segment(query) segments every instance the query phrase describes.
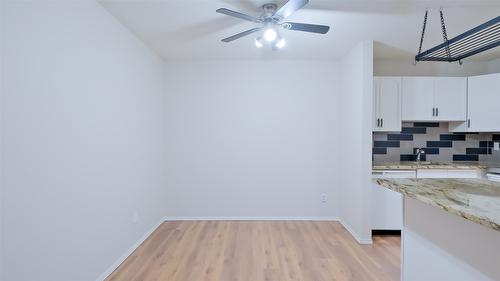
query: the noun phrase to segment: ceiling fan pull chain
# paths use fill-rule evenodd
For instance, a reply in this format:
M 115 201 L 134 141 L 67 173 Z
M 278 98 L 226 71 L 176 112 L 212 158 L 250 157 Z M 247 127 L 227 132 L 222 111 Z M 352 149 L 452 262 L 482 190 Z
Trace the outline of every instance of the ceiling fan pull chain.
M 440 16 L 442 32 L 444 42 L 446 45 L 446 52 L 448 57 L 451 63 L 451 54 L 449 46 L 449 42 L 448 40 L 446 28 L 442 8 L 440 10 Z

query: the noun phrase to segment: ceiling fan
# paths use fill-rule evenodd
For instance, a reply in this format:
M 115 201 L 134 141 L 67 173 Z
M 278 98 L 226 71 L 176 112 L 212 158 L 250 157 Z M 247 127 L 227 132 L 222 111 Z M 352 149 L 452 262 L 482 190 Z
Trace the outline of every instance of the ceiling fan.
M 263 34 L 255 39 L 255 45 L 260 48 L 264 46 L 265 41 L 273 45 L 272 46 L 273 50 L 280 49 L 285 46 L 285 41 L 278 32 L 279 28 L 298 31 L 322 34 L 326 34 L 330 28 L 329 26 L 292 22 L 284 22 L 285 19 L 304 6 L 310 1 L 308 0 L 288 0 L 285 4 L 278 9 L 277 5 L 273 3 L 269 3 L 262 6 L 263 12 L 260 17 L 255 17 L 245 14 L 224 8 L 217 9 L 216 12 L 241 19 L 259 24 L 261 24 L 261 26 L 239 33 L 221 40 L 223 42 L 227 43 L 243 37 L 263 30 Z

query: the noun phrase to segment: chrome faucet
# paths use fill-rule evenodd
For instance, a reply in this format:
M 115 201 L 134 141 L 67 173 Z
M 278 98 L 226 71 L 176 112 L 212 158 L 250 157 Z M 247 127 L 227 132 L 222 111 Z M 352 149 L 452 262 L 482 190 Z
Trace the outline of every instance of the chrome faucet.
M 417 148 L 416 151 L 416 160 L 419 165 L 421 161 L 421 155 L 424 154 L 425 154 L 425 152 L 423 148 Z

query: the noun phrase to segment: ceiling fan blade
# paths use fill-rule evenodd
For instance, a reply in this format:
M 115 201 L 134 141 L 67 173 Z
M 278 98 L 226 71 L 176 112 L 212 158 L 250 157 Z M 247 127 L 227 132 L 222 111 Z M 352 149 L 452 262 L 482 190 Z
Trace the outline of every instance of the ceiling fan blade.
M 283 6 L 278 9 L 278 11 L 272 16 L 276 16 L 282 19 L 286 18 L 288 17 L 296 11 L 306 5 L 309 1 L 310 0 L 288 0 Z
M 222 42 L 226 42 L 227 43 L 235 40 L 240 38 L 251 34 L 257 32 L 261 30 L 263 28 L 254 28 L 237 34 L 221 40 Z
M 230 16 L 253 22 L 257 23 L 261 23 L 262 21 L 262 20 L 255 17 L 231 10 L 224 8 L 219 8 L 221 9 L 217 9 L 216 12 Z
M 309 32 L 314 33 L 325 34 L 329 31 L 330 27 L 329 26 L 310 24 L 298 23 L 290 22 L 286 22 L 281 24 L 281 26 L 286 29 L 298 31 Z

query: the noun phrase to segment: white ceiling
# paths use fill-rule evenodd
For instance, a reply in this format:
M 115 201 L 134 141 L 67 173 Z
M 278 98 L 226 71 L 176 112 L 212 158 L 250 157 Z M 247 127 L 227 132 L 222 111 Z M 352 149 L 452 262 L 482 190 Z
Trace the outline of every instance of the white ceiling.
M 272 0 L 162 0 L 100 0 L 101 5 L 149 46 L 167 60 L 249 59 L 263 58 L 290 59 L 339 59 L 360 40 L 375 39 L 375 59 L 412 59 L 418 47 L 425 8 L 430 8 L 424 50 L 442 42 L 439 20 L 439 8 L 443 6 L 449 39 L 488 20 L 500 15 L 500 0 L 455 0 L 441 1 L 401 0 L 311 0 L 308 5 L 287 19 L 291 21 L 331 25 L 331 30 L 326 36 L 293 31 L 282 31 L 282 35 L 287 39 L 287 47 L 282 51 L 274 52 L 267 48 L 257 49 L 252 42 L 256 36 L 251 35 L 230 43 L 221 43 L 221 39 L 254 27 L 257 25 L 214 12 L 218 8 L 225 7 L 259 17 L 262 4 L 270 2 L 284 2 Z M 473 57 L 471 60 L 488 60 L 500 57 L 500 47 L 484 54 Z

